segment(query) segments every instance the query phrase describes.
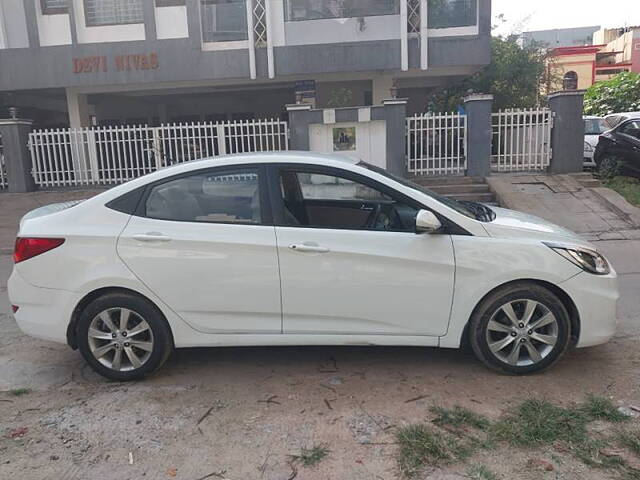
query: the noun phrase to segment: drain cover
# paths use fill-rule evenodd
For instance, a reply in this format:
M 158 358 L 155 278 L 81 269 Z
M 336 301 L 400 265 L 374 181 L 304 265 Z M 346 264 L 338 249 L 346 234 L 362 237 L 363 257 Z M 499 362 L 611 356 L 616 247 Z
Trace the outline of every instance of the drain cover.
M 554 192 L 544 183 L 523 183 L 521 184 L 515 184 L 514 186 L 517 191 L 523 193 L 531 194 L 550 193 Z

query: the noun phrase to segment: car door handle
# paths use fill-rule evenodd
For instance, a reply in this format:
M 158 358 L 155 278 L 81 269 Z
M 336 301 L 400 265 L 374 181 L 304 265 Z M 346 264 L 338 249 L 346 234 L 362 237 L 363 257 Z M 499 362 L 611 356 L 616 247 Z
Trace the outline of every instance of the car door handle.
M 148 232 L 150 233 L 133 235 L 133 239 L 137 241 L 144 242 L 167 242 L 171 240 L 171 238 L 162 234 L 154 232 Z
M 330 250 L 327 248 L 323 247 L 313 244 L 293 244 L 288 247 L 292 250 L 305 253 L 328 253 Z

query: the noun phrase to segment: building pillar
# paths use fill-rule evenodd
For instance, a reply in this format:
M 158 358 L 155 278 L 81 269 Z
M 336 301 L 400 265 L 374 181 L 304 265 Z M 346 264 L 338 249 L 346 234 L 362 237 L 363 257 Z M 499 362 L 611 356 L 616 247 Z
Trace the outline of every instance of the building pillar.
M 406 145 L 406 127 L 407 105 L 407 99 L 388 99 L 383 101 L 383 116 L 386 123 L 386 170 L 392 174 L 402 177 L 407 177 Z M 376 115 L 372 115 L 372 119 L 376 119 Z
M 67 104 L 70 127 L 75 128 L 89 127 L 90 125 L 88 99 L 86 94 L 80 94 L 70 88 L 66 89 Z
M 308 104 L 293 104 L 286 106 L 289 118 L 290 142 L 291 150 L 306 151 L 310 151 L 309 129 L 309 125 L 316 123 L 323 123 L 323 110 L 312 110 L 312 105 Z
M 20 193 L 35 191 L 35 185 L 32 173 L 32 167 L 31 158 L 28 146 L 29 134 L 31 131 L 33 121 L 24 119 L 0 119 L 0 133 L 4 154 L 6 171 L 8 183 L 8 191 L 11 193 Z
M 381 75 L 372 79 L 372 89 L 373 105 L 382 105 L 384 100 L 391 98 L 391 90 L 394 86 L 394 80 L 393 76 L 387 75 Z
M 186 0 L 188 29 L 189 37 L 193 48 L 197 50 L 202 50 L 202 34 L 201 11 L 200 0 Z
M 146 1 L 148 2 L 143 2 L 143 17 L 145 29 L 145 40 L 157 40 L 157 31 L 155 11 L 155 2 L 151 1 Z
M 32 0 L 23 0 L 24 4 L 24 8 L 29 45 L 30 48 L 36 48 L 40 47 L 40 42 L 37 18 L 36 3 Z
M 584 143 L 584 123 L 582 118 L 584 98 L 584 91 L 563 91 L 548 95 L 549 105 L 553 113 L 553 128 L 551 138 L 552 156 L 549 173 L 566 173 L 579 172 L 583 171 Z
M 492 113 L 493 95 L 487 95 L 476 94 L 468 96 L 464 100 L 464 106 L 467 117 L 467 146 L 466 150 L 467 160 L 467 175 L 477 177 L 483 177 L 490 176 L 491 172 L 492 126 Z
M 67 1 L 67 9 L 68 13 L 70 30 L 71 38 L 71 45 L 78 45 L 77 26 L 74 1 L 72 0 Z

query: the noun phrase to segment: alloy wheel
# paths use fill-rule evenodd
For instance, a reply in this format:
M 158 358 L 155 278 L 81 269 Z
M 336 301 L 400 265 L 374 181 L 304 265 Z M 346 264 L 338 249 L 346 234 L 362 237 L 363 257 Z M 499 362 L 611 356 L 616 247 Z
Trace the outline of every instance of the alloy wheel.
M 489 349 L 496 358 L 503 362 L 513 366 L 529 366 L 539 363 L 552 352 L 558 341 L 559 331 L 558 320 L 548 307 L 537 301 L 529 299 L 518 299 L 504 304 L 495 311 L 488 323 L 486 329 L 486 339 Z
M 149 359 L 153 351 L 154 343 L 154 337 L 150 326 L 142 316 L 132 310 L 125 308 L 111 308 L 101 312 L 92 319 L 88 331 L 88 342 L 90 351 L 96 360 L 109 369 L 122 372 L 136 370 L 145 364 Z

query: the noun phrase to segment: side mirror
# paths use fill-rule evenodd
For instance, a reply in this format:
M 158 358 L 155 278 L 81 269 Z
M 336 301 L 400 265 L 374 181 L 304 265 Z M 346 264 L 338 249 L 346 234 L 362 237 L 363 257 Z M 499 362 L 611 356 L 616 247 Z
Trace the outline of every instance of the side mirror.
M 420 210 L 416 217 L 416 231 L 419 233 L 423 232 L 426 233 L 435 233 L 441 229 L 442 225 L 441 223 L 433 212 L 426 210 Z

